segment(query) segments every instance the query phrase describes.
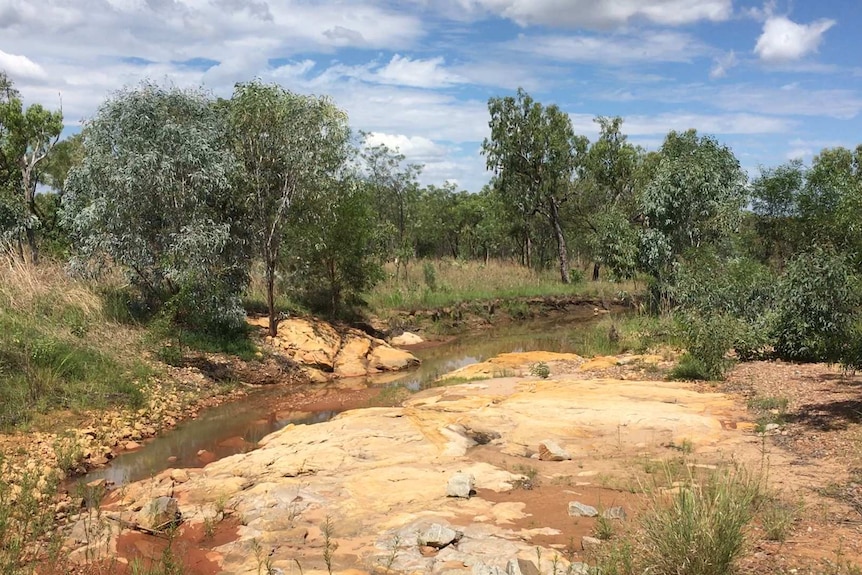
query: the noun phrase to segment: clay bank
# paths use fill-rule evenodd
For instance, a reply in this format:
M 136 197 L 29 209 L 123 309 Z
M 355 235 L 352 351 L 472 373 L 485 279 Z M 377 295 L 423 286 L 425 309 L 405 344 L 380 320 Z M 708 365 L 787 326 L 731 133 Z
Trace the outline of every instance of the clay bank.
M 596 513 L 620 522 L 632 511 L 625 492 L 599 479 L 632 467 L 633 462 L 662 456 L 679 445 L 691 445 L 704 460 L 723 458 L 728 453 L 756 458 L 758 438 L 750 433 L 751 424 L 738 425 L 746 416 L 727 395 L 697 391 L 685 383 L 597 378 L 593 366 L 574 354 L 523 353 L 495 360 L 506 365 L 507 375 L 425 390 L 409 398 L 402 407 L 353 410 L 317 425 L 290 425 L 262 439 L 257 450 L 224 458 L 201 469 L 169 470 L 111 493 L 104 514 L 115 528 L 95 540 L 82 537 L 84 519 L 74 526 L 67 542 L 72 558 L 117 557 L 121 563 L 132 558 L 118 542 L 117 533 L 130 526 L 150 532 L 181 521 L 183 529 L 199 529 L 232 518 L 230 537 L 212 542 L 206 553 L 207 572 L 243 574 L 301 572 L 509 573 L 546 572 L 552 559 L 559 568 L 585 573 L 584 555 Z M 552 376 L 546 380 L 528 375 L 537 360 L 546 363 Z M 660 357 L 619 357 L 616 363 L 649 364 Z M 544 493 L 536 499 L 530 482 L 542 480 Z M 146 557 L 146 545 L 136 549 Z

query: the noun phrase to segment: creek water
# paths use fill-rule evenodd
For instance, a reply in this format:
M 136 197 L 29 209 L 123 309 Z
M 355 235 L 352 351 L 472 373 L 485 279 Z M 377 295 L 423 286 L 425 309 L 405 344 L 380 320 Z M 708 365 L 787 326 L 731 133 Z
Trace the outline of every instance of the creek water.
M 310 386 L 279 385 L 252 390 L 246 397 L 204 411 L 196 419 L 183 422 L 175 428 L 156 438 L 146 441 L 141 449 L 120 454 L 107 467 L 93 470 L 80 481 L 88 482 L 103 478 L 117 486 L 149 477 L 168 468 L 200 467 L 214 460 L 254 449 L 263 437 L 290 424 L 311 424 L 327 421 L 345 409 L 358 408 L 369 405 L 369 399 L 380 395 L 386 388 L 399 385 L 415 391 L 428 387 L 441 375 L 467 365 L 483 361 L 501 353 L 530 351 L 577 352 L 583 349 L 583 333 L 598 320 L 591 315 L 543 321 L 535 320 L 463 335 L 443 343 L 413 350 L 414 354 L 422 360 L 421 366 L 409 372 L 388 375 L 385 379 L 360 378 Z M 318 409 L 298 411 L 287 408 L 293 395 L 319 391 L 338 396 L 340 390 L 369 389 L 363 400 L 346 403 L 326 402 Z

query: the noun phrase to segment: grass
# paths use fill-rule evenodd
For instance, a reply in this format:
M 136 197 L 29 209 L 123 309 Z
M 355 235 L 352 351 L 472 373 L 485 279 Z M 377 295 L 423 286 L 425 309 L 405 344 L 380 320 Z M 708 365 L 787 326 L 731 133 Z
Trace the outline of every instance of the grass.
M 407 266 L 407 270 L 396 277 L 394 265 L 386 266 L 386 279 L 375 287 L 367 297 L 368 306 L 378 314 L 393 310 L 442 308 L 463 302 L 550 296 L 569 296 L 614 297 L 621 292 L 631 292 L 636 289 L 633 283 L 585 282 L 574 272 L 572 284 L 562 284 L 556 272 L 552 270 L 537 272 L 512 262 L 494 260 L 487 264 L 477 261 L 464 261 L 447 259 L 416 261 Z M 506 311 L 517 318 L 518 308 Z
M 641 353 L 658 353 L 675 346 L 677 342 L 671 328 L 672 322 L 671 318 L 649 315 L 630 314 L 607 316 L 595 323 L 572 332 L 570 339 L 578 354 L 585 357 L 618 355 L 626 352 Z
M 119 405 L 139 408 L 143 401 L 142 384 L 154 374 L 140 358 L 140 336 L 131 328 L 111 321 L 106 317 L 98 291 L 87 284 L 69 278 L 59 265 L 44 264 L 34 269 L 11 260 L 1 260 L 3 272 L 0 276 L 0 414 L 0 428 L 7 429 L 27 423 L 34 414 L 60 409 L 88 409 Z

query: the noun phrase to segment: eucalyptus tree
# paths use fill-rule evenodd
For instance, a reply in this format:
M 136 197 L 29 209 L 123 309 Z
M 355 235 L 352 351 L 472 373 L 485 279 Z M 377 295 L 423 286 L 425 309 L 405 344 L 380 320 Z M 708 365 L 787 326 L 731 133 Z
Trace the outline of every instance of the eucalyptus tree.
M 100 106 L 94 118 L 85 123 L 83 142 L 84 156 L 80 165 L 72 168 L 66 180 L 62 218 L 74 241 L 77 251 L 73 264 L 89 268 L 107 258 L 127 269 L 134 284 L 140 287 L 149 300 L 161 304 L 170 302 L 176 320 L 201 327 L 233 327 L 241 324 L 244 315 L 238 299 L 247 282 L 247 256 L 243 239 L 245 222 L 231 179 L 238 166 L 225 140 L 225 124 L 202 91 L 160 86 L 146 81 L 135 87 L 118 91 Z
M 759 176 L 753 180 L 751 187 L 751 208 L 755 219 L 754 224 L 759 242 L 758 256 L 767 263 L 775 258 L 780 266 L 804 243 L 800 221 L 800 202 L 806 179 L 806 170 L 801 160 L 795 160 L 773 168 L 762 168 Z
M 575 135 L 569 116 L 555 105 L 545 106 L 535 101 L 523 89 L 519 89 L 516 97 L 499 97 L 488 100 L 491 136 L 482 143 L 488 169 L 495 173 L 494 183 L 515 213 L 528 218 L 536 214 L 542 215 L 551 227 L 556 244 L 562 283 L 570 282 L 568 254 L 560 207 L 571 197 L 577 179 L 582 175 L 584 159 L 588 144 L 587 138 Z
M 19 96 L 12 86 L 10 81 L 4 74 L 0 81 L 0 93 L 4 94 L 0 100 L 0 177 L 5 178 L 5 208 L 0 208 L 5 214 L 0 219 L 5 220 L 5 237 L 18 245 L 21 256 L 32 264 L 38 261 L 37 229 L 41 226 L 36 199 L 36 192 L 39 175 L 38 170 L 52 148 L 56 144 L 63 129 L 62 111 L 51 111 L 38 104 L 33 104 L 25 108 Z
M 349 129 L 346 115 L 327 98 L 293 93 L 278 85 L 255 81 L 237 84 L 228 107 L 230 138 L 234 152 L 242 167 L 242 172 L 238 179 L 249 213 L 248 225 L 255 245 L 264 265 L 270 335 L 277 335 L 278 323 L 275 308 L 275 283 L 285 231 L 291 222 L 293 204 L 305 197 L 320 193 L 343 169 L 348 156 Z
M 653 174 L 639 198 L 639 207 L 643 216 L 645 229 L 642 234 L 641 260 L 646 270 L 663 286 L 672 280 L 673 263 L 689 250 L 706 245 L 718 246 L 737 228 L 747 197 L 745 175 L 732 151 L 709 136 L 699 136 L 694 129 L 681 133 L 673 131 L 668 134 L 661 148 Z

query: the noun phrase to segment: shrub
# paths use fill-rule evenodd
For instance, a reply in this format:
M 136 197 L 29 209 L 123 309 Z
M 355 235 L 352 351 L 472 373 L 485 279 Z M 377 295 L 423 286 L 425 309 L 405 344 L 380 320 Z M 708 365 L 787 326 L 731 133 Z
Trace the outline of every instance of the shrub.
M 722 379 L 731 362 L 725 355 L 732 348 L 740 329 L 740 320 L 726 315 L 700 315 L 693 313 L 681 313 L 677 318 L 677 328 L 687 352 L 671 375 L 681 379 Z
M 772 328 L 776 354 L 783 359 L 802 361 L 840 361 L 847 353 L 846 342 L 852 342 L 854 312 L 859 302 L 858 291 L 858 280 L 844 257 L 829 249 L 815 247 L 811 252 L 801 254 L 790 261 L 777 286 L 776 316 Z
M 642 518 L 643 532 L 643 558 L 647 572 L 656 575 L 725 575 L 732 572 L 734 563 L 743 551 L 746 530 L 755 513 L 760 496 L 760 481 L 742 469 L 713 472 L 701 482 L 691 480 L 670 497 L 661 493 L 654 495 L 649 508 Z

